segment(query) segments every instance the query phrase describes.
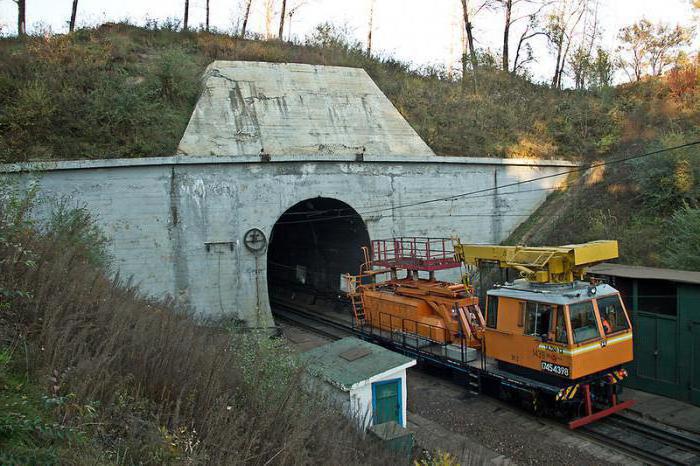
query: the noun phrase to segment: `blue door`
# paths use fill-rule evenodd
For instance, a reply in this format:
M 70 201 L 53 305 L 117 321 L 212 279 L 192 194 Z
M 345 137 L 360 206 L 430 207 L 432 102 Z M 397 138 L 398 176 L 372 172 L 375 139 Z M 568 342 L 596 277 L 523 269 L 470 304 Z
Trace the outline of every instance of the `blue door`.
M 372 390 L 373 424 L 376 425 L 388 422 L 393 421 L 402 426 L 402 399 L 401 378 L 373 383 Z

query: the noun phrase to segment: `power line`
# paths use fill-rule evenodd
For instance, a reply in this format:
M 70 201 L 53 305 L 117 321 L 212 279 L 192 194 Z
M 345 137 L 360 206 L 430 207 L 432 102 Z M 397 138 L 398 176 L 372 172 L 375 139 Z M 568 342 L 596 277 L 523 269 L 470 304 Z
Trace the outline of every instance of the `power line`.
M 469 196 L 473 194 L 477 194 L 497 190 L 502 188 L 513 187 L 533 182 L 556 177 L 600 167 L 608 165 L 612 165 L 663 153 L 688 147 L 700 144 L 700 140 L 693 142 L 645 153 L 597 163 L 593 163 L 583 167 L 578 167 L 555 174 L 537 177 L 530 179 L 482 189 L 445 197 L 425 200 L 402 205 L 389 207 L 361 213 L 359 215 L 368 214 L 401 208 L 412 207 L 419 205 L 456 199 Z
M 378 213 L 439 202 L 451 201 L 456 199 L 486 197 L 485 193 L 489 193 L 505 188 L 510 188 L 534 182 L 585 171 L 608 165 L 614 165 L 650 156 L 694 146 L 700 144 L 700 140 L 680 145 L 606 161 L 593 163 L 549 175 L 540 176 L 528 179 L 453 195 L 386 207 L 377 206 L 374 210 L 369 210 L 358 212 L 351 207 L 320 210 L 314 210 L 303 212 L 292 212 L 283 215 L 320 215 L 331 212 L 353 211 L 352 215 L 337 215 L 332 217 L 312 218 L 301 220 L 295 220 L 275 223 L 278 225 L 324 221 L 346 218 L 355 218 Z M 500 195 L 525 193 L 537 190 L 529 190 L 527 191 L 514 191 L 507 193 L 499 193 Z M 498 217 L 505 216 L 508 214 L 491 214 Z M 552 190 L 557 188 L 539 188 L 543 190 Z M 470 216 L 478 216 L 477 213 Z

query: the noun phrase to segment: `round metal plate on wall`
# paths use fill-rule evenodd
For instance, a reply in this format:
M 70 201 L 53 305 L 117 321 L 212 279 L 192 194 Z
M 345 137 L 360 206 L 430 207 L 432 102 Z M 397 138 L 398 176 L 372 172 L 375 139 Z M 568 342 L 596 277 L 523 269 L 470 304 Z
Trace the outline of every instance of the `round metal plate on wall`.
M 251 252 L 256 255 L 261 254 L 266 250 L 267 246 L 267 239 L 263 231 L 257 228 L 252 228 L 247 231 L 244 236 L 244 244 L 247 249 Z

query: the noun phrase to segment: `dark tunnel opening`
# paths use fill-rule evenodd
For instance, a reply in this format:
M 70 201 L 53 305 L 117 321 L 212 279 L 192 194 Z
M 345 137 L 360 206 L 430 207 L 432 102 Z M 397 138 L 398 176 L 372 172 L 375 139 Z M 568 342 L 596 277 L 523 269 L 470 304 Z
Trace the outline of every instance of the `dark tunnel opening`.
M 319 197 L 300 202 L 289 209 L 279 218 L 272 231 L 267 256 L 268 291 L 272 308 L 278 305 L 292 305 L 312 311 L 316 310 L 323 311 L 343 309 L 344 293 L 341 288 L 341 276 L 346 273 L 357 274 L 363 261 L 362 246 L 368 246 L 370 241 L 367 229 L 360 215 L 346 203 L 330 198 Z

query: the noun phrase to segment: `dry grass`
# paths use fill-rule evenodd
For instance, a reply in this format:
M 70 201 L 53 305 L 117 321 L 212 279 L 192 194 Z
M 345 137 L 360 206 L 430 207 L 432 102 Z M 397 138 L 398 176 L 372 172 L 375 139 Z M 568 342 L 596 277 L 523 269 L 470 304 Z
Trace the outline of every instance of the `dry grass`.
M 93 227 L 84 211 L 60 231 L 41 232 L 27 219 L 27 209 L 8 208 L 7 202 L 0 207 L 0 290 L 6 290 L 0 324 L 3 347 L 26 348 L 26 363 L 32 378 L 55 403 L 54 411 L 60 423 L 85 433 L 105 452 L 100 460 L 111 463 L 301 464 L 354 464 L 396 462 L 371 442 L 362 439 L 346 420 L 300 389 L 300 370 L 290 352 L 278 341 L 213 325 L 203 326 L 194 322 L 185 310 L 176 308 L 169 302 L 148 300 L 126 282 L 110 279 L 95 261 L 94 249 L 99 243 L 86 244 L 78 239 Z M 82 454 L 93 445 L 75 449 L 61 462 L 86 463 L 95 459 Z

